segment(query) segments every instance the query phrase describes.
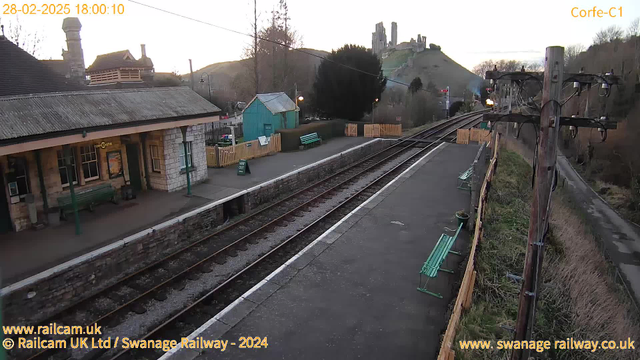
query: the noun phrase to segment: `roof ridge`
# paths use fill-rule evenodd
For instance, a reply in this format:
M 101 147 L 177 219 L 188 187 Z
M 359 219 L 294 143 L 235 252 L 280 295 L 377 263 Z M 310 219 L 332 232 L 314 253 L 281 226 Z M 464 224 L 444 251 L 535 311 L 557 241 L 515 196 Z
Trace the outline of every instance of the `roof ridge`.
M 115 93 L 149 92 L 156 92 L 169 91 L 173 89 L 177 89 L 182 90 L 182 88 L 191 90 L 186 86 L 174 86 L 170 87 L 164 87 L 142 88 L 120 89 L 85 90 L 69 91 L 56 92 L 38 93 L 24 94 L 4 96 L 0 96 L 0 101 L 4 101 L 29 98 L 37 98 L 61 96 L 76 95 L 93 95 Z

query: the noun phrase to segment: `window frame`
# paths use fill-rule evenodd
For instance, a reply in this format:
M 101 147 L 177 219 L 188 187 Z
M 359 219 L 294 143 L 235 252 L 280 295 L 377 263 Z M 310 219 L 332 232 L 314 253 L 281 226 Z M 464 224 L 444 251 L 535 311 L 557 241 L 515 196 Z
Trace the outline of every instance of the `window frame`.
M 84 177 L 85 183 L 86 182 L 92 181 L 100 179 L 100 174 L 99 157 L 98 152 L 95 146 L 91 145 L 84 145 L 80 146 L 80 150 L 81 166 L 83 173 L 83 177 L 84 175 L 84 165 L 90 163 L 95 162 L 96 166 L 97 175 L 89 177 Z M 95 158 L 87 161 L 84 156 L 93 154 Z M 85 148 L 89 149 L 89 153 L 84 153 Z M 88 169 L 90 174 L 92 172 L 89 167 Z
M 186 169 L 186 165 L 184 160 L 185 158 L 185 147 L 184 142 L 183 142 L 179 144 L 180 148 L 179 155 L 180 170 L 182 170 Z M 192 146 L 192 142 L 188 141 L 190 142 L 186 142 L 187 146 L 188 164 L 190 169 L 193 168 L 193 157 Z
M 57 154 L 58 167 L 59 171 L 64 168 L 67 175 L 67 179 L 70 178 L 67 167 L 64 163 L 64 149 L 59 149 L 61 150 L 57 150 Z M 75 156 L 75 148 L 71 148 L 70 151 L 72 156 L 73 164 L 73 168 L 75 175 L 75 181 L 73 181 L 73 177 L 71 177 L 74 185 L 78 185 L 78 181 L 77 162 Z M 62 177 L 60 177 L 62 188 L 70 187 L 70 182 L 62 183 Z M 60 166 L 60 161 L 63 161 L 63 166 Z
M 153 172 L 160 173 L 161 171 L 161 160 L 159 146 L 151 143 L 150 148 L 150 154 L 152 169 Z M 157 167 L 156 164 L 156 160 L 157 162 Z

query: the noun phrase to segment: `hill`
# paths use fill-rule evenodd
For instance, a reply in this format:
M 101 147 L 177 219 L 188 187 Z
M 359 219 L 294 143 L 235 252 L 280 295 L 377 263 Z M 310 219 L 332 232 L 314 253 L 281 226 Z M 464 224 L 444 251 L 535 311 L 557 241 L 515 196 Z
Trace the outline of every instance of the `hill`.
M 242 59 L 242 60 L 222 62 L 208 65 L 203 68 L 194 71 L 194 82 L 199 82 L 202 77 L 206 83 L 199 86 L 196 84 L 196 90 L 204 95 L 203 91 L 207 91 L 206 77 L 205 73 L 207 73 L 211 82 L 211 89 L 214 91 L 229 91 L 238 93 L 239 100 L 251 100 L 249 99 L 244 99 L 243 89 L 247 84 L 247 78 L 252 75 L 252 59 Z M 294 78 L 298 85 L 299 91 L 304 92 L 309 92 L 314 80 L 315 70 L 320 63 L 322 59 L 301 52 L 291 51 L 289 54 L 290 70 L 292 78 Z M 305 52 L 324 57 L 328 55 L 326 51 L 302 48 Z M 266 88 L 260 90 L 265 92 L 276 91 L 287 91 L 290 89 L 270 89 Z M 189 73 L 181 76 L 185 83 L 189 84 Z
M 416 77 L 420 77 L 422 81 L 425 85 L 430 81 L 434 83 L 438 89 L 442 89 L 449 85 L 452 97 L 458 97 L 462 96 L 464 90 L 470 90 L 479 95 L 484 80 L 457 63 L 440 50 L 426 49 L 420 52 L 414 53 L 411 49 L 397 50 L 391 50 L 384 55 L 382 68 L 385 75 L 391 79 L 401 81 L 408 84 Z

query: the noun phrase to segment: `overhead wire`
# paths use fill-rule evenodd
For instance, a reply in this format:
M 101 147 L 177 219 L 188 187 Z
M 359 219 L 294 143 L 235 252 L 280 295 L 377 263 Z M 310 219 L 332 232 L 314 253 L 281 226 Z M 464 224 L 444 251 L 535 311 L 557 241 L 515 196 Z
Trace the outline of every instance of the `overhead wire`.
M 129 2 L 168 14 L 209 26 L 237 34 L 249 37 L 254 38 L 281 46 L 291 50 L 295 51 L 314 57 L 319 58 L 323 60 L 363 74 L 377 78 L 381 75 L 368 72 L 336 61 L 320 55 L 316 54 L 285 44 L 266 38 L 243 32 L 218 25 L 191 17 L 154 6 L 136 1 L 137 0 L 129 0 Z M 388 77 L 384 77 L 387 81 L 408 87 L 411 86 L 410 85 L 401 81 L 390 79 Z M 426 89 L 420 89 L 424 91 L 429 91 Z

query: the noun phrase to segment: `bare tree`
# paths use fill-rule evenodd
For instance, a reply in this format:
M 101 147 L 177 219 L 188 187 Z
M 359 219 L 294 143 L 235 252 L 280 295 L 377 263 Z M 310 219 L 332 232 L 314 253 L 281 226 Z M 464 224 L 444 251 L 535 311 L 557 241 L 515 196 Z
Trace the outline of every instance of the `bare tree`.
M 571 45 L 570 45 L 565 48 L 564 57 L 564 63 L 565 67 L 569 67 L 572 62 L 576 60 L 579 54 L 585 51 L 585 46 L 581 44 L 573 44 Z
M 530 71 L 537 71 L 541 66 L 540 64 L 535 62 L 529 63 L 516 60 L 507 60 L 504 59 L 500 60 L 488 60 L 484 61 L 477 65 L 472 69 L 472 72 L 479 76 L 484 78 L 486 71 L 494 70 L 494 65 L 498 71 L 505 72 L 513 72 L 520 71 L 523 66 Z
M 629 39 L 632 37 L 640 35 L 640 18 L 635 18 L 630 24 L 627 29 L 626 32 L 626 38 Z
M 619 26 L 613 25 L 605 29 L 602 29 L 596 33 L 593 39 L 594 45 L 598 45 L 611 42 L 622 40 L 624 32 Z
M 8 39 L 14 43 L 19 47 L 30 54 L 35 57 L 39 54 L 44 37 L 40 32 L 29 30 L 23 27 L 18 17 L 16 17 L 15 21 L 6 21 L 6 25 L 4 29 L 4 33 L 7 39 Z M 4 24 L 1 17 L 0 19 L 0 24 Z

